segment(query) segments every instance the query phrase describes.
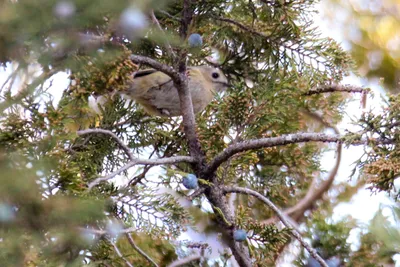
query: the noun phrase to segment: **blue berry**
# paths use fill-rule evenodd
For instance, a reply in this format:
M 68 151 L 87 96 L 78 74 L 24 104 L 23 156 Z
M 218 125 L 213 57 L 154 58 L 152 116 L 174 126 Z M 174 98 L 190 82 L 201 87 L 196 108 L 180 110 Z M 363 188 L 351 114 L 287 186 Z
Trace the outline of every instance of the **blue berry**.
M 188 42 L 189 46 L 193 48 L 197 47 L 201 47 L 203 45 L 203 41 L 201 35 L 196 33 L 189 35 Z
M 74 4 L 74 3 L 67 1 L 59 1 L 54 8 L 53 11 L 56 16 L 62 19 L 66 19 L 72 17 L 72 15 L 74 15 L 76 8 Z
M 247 236 L 247 235 L 246 231 L 242 229 L 237 229 L 239 230 L 235 230 L 233 234 L 233 237 L 235 241 L 241 242 L 245 240 L 246 240 Z
M 123 11 L 120 17 L 120 26 L 124 34 L 131 38 L 136 37 L 142 33 L 147 27 L 148 26 L 148 22 L 146 17 L 144 13 L 140 10 L 134 7 L 129 7 Z
M 188 174 L 187 176 L 183 178 L 183 185 L 188 189 L 196 189 L 198 186 L 198 181 L 197 177 L 193 174 Z

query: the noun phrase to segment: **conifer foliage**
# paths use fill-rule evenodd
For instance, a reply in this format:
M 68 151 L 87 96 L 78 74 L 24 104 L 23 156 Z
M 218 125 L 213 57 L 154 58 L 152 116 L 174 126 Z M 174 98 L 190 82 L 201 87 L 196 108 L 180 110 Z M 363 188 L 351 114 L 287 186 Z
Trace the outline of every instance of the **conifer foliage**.
M 0 192 L 0 266 L 184 266 L 223 266 L 229 262 L 236 262 L 241 266 L 272 266 L 292 240 L 297 240 L 321 266 L 327 266 L 319 254 L 302 237 L 297 225 L 331 187 L 340 161 L 341 144 L 372 145 L 377 155 L 359 163 L 379 190 L 390 190 L 398 168 L 383 170 L 380 164 L 389 148 L 383 145 L 396 142 L 399 135 L 389 131 L 382 133 L 371 142 L 367 133 L 375 134 L 378 121 L 370 114 L 359 123 L 366 130 L 340 137 L 334 125 L 341 120 L 348 93 L 368 93 L 365 89 L 338 85 L 352 65 L 351 59 L 333 39 L 321 37 L 311 20 L 316 12 L 313 0 L 234 0 L 132 1 L 79 0 L 11 1 L 0 2 L 0 61 L 7 75 L 1 88 L 0 117 Z M 133 80 L 135 71 L 152 67 L 169 75 L 179 91 L 183 116 L 173 118 L 150 116 L 136 103 L 120 96 Z M 212 101 L 203 112 L 194 116 L 188 90 L 186 68 L 199 65 L 218 66 L 229 78 L 231 87 Z M 320 156 L 328 148 L 338 152 L 328 179 L 321 179 Z M 398 114 L 384 113 L 394 123 L 398 123 Z M 397 165 L 396 152 L 390 151 L 389 158 Z M 191 177 L 189 187 L 181 182 Z M 386 181 L 379 180 L 383 171 Z M 325 134 L 329 128 L 336 134 Z

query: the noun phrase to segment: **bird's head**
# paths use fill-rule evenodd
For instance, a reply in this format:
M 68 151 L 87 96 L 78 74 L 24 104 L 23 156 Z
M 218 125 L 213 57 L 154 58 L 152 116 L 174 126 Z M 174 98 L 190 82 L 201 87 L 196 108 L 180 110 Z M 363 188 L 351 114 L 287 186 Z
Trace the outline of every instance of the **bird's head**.
M 193 67 L 199 70 L 203 76 L 206 82 L 208 82 L 212 84 L 214 89 L 218 92 L 221 92 L 225 90 L 230 86 L 226 77 L 222 71 L 220 69 L 208 66 L 200 66 L 196 67 Z

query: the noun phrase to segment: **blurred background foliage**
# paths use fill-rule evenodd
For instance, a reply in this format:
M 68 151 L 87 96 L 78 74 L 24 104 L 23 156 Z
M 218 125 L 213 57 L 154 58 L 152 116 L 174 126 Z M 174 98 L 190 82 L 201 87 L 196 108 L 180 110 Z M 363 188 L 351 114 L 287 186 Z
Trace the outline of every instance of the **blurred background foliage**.
M 128 262 L 134 266 L 152 266 L 143 254 L 149 255 L 160 267 L 200 250 L 215 253 L 201 266 L 222 266 L 231 256 L 215 244 L 225 240 L 199 241 L 186 231 L 194 229 L 207 236 L 218 235 L 219 231 L 205 197 L 201 196 L 189 204 L 184 197 L 188 192 L 180 185 L 182 176 L 192 171 L 188 164 L 179 164 L 161 168 L 144 165 L 122 173 L 119 177 L 88 190 L 88 183 L 99 177 L 116 171 L 128 162 L 128 157 L 110 136 L 99 134 L 77 135 L 77 129 L 98 128 L 110 130 L 125 142 L 135 155 L 144 158 L 161 158 L 188 154 L 180 118 L 150 117 L 134 103 L 118 96 L 132 80 L 132 73 L 144 67 L 132 63 L 128 57 L 132 54 L 144 55 L 174 67 L 176 63 L 172 55 L 188 49 L 186 39 L 179 36 L 183 1 L 110 1 L 2 0 L 0 4 L 0 62 L 4 68 L 0 105 L 0 177 L 2 181 L 0 200 L 1 266 L 126 266 Z M 225 93 L 218 96 L 196 119 L 199 138 L 208 160 L 231 144 L 244 140 L 305 131 L 325 132 L 341 120 L 349 96 L 341 93 L 306 95 L 308 91 L 320 85 L 338 82 L 355 66 L 350 57 L 332 38 L 322 38 L 312 23 L 316 1 L 309 0 L 277 1 L 231 1 L 209 0 L 192 4 L 193 19 L 189 32 L 202 34 L 204 45 L 201 50 L 188 54 L 188 65 L 213 64 L 219 66 L 230 79 L 233 86 Z M 338 150 L 337 146 L 329 146 L 318 143 L 305 143 L 245 152 L 233 158 L 218 170 L 218 177 L 227 185 L 238 185 L 256 190 L 267 196 L 281 208 L 291 208 L 305 196 L 315 183 L 323 183 L 327 172 L 320 165 L 320 159 L 327 150 Z M 330 252 L 323 257 L 338 257 L 340 264 L 350 264 L 357 257 L 361 259 L 387 260 L 396 242 L 389 246 L 383 259 L 372 247 L 378 240 L 377 235 L 363 236 L 359 254 L 349 251 L 347 237 L 354 222 L 327 223 L 335 205 L 356 191 L 348 184 L 340 184 L 343 194 L 330 198 L 320 198 L 311 208 L 323 214 L 311 221 L 313 213 L 303 213 L 296 220 L 300 223 L 308 220 L 306 228 L 312 238 L 320 236 L 318 246 Z M 273 266 L 291 240 L 287 231 L 273 224 L 266 226 L 262 223 L 275 216 L 270 210 L 246 195 L 231 199 L 236 208 L 236 223 L 250 233 L 248 245 L 257 266 Z M 304 263 L 309 259 L 302 254 L 298 261 Z M 124 229 L 130 230 L 131 234 L 123 235 Z M 181 241 L 186 235 L 190 241 Z
M 352 56 L 357 63 L 357 69 L 360 76 L 372 79 L 380 79 L 385 88 L 391 92 L 396 94 L 400 92 L 400 88 L 399 84 L 400 80 L 400 11 L 400 3 L 396 0 L 374 0 L 370 1 L 362 0 L 331 0 L 324 3 L 324 14 L 330 21 L 333 28 L 339 29 L 344 39 L 345 43 L 349 45 Z

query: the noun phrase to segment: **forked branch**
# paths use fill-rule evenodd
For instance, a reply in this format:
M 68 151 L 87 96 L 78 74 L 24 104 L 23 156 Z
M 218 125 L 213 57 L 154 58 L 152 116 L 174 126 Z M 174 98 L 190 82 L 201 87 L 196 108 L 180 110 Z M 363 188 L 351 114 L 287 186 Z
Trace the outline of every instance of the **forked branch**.
M 244 194 L 251 195 L 263 202 L 271 209 L 275 212 L 284 225 L 289 229 L 292 236 L 296 238 L 301 244 L 312 256 L 314 258 L 324 267 L 328 267 L 325 261 L 318 255 L 317 251 L 310 246 L 302 237 L 300 233 L 291 225 L 290 220 L 274 203 L 264 196 L 257 192 L 247 188 L 235 187 L 225 187 L 224 190 L 225 193 L 239 193 Z

